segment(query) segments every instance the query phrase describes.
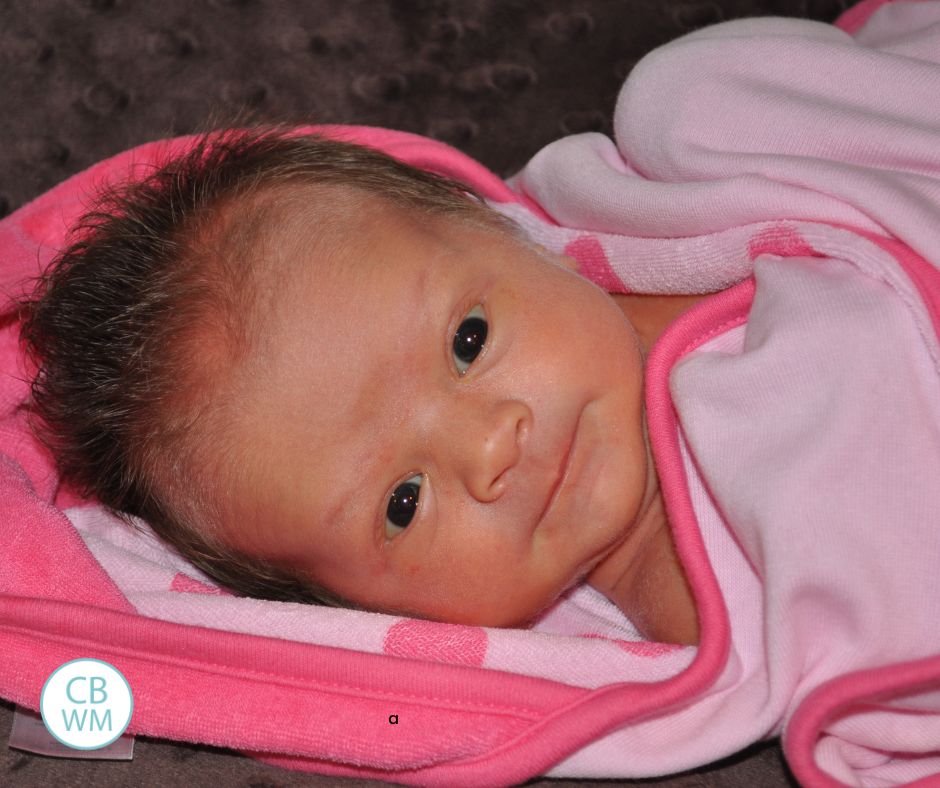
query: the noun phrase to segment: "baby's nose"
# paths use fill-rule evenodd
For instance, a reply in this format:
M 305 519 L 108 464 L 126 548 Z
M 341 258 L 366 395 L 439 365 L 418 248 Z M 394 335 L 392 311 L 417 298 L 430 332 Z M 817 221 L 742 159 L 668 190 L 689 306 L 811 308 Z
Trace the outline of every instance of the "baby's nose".
M 507 473 L 519 463 L 522 453 L 522 446 L 526 439 L 532 423 L 532 412 L 524 403 L 512 400 L 506 400 L 498 403 L 476 418 L 468 418 L 460 428 L 459 437 L 454 446 L 457 455 L 455 459 L 467 489 L 474 498 L 482 502 L 490 502 L 499 498 L 505 491 L 507 484 Z

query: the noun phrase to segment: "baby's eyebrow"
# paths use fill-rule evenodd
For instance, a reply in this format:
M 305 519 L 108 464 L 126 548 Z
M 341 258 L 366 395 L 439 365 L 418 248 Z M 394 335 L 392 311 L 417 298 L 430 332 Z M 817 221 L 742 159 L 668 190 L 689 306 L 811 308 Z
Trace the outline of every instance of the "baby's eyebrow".
M 332 486 L 326 510 L 323 515 L 323 522 L 330 528 L 339 528 L 345 523 L 351 522 L 354 517 L 365 511 L 367 519 L 371 523 L 376 502 L 372 499 L 381 494 L 375 492 L 376 485 L 375 478 L 376 466 L 368 460 L 375 454 L 367 451 L 365 457 L 353 457 L 353 461 L 343 467 L 351 472 L 343 473 L 343 480 L 351 480 L 350 484 Z
M 348 501 L 350 496 L 343 495 L 336 498 L 335 502 L 327 509 L 323 516 L 323 521 L 328 527 L 333 528 L 338 527 L 339 523 L 343 522 L 346 515 L 346 510 L 348 507 Z
M 430 278 L 430 271 L 428 267 L 424 266 L 419 269 L 418 277 L 416 283 L 416 300 L 418 305 L 423 304 L 427 295 L 429 278 Z

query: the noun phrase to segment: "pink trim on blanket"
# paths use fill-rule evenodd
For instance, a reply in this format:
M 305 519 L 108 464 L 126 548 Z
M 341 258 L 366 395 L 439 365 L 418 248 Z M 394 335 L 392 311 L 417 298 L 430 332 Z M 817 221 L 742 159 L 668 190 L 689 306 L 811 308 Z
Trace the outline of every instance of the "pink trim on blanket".
M 896 239 L 890 239 L 870 233 L 854 230 L 860 235 L 877 244 L 883 249 L 893 255 L 917 288 L 931 317 L 936 332 L 940 337 L 940 278 L 935 267 L 907 246 Z
M 651 350 L 646 369 L 646 391 L 647 419 L 651 444 L 669 518 L 672 524 L 678 552 L 693 592 L 701 625 L 701 644 L 694 668 L 701 662 L 710 670 L 718 670 L 725 660 L 730 644 L 730 630 L 726 607 L 703 543 L 690 497 L 689 486 L 679 447 L 679 427 L 669 388 L 669 372 L 680 358 L 715 335 L 745 322 L 754 296 L 755 282 L 752 276 L 737 285 L 701 301 L 672 324 Z M 721 662 L 712 664 L 716 657 Z
M 883 703 L 917 694 L 940 691 L 940 656 L 906 663 L 894 664 L 875 669 L 846 674 L 819 686 L 806 697 L 793 715 L 784 740 L 784 748 L 789 766 L 802 785 L 829 788 L 844 788 L 844 783 L 834 779 L 819 767 L 815 758 L 815 748 L 822 731 L 841 716 L 850 716 L 868 704 Z M 913 786 L 940 786 L 940 777 L 933 775 L 904 785 Z

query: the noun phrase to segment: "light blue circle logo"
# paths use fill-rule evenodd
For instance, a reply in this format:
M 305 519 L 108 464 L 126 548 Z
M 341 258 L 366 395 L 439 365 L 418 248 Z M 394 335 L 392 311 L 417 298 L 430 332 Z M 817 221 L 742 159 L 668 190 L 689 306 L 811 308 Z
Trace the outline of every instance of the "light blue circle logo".
M 43 686 L 40 702 L 40 712 L 45 726 L 51 735 L 63 744 L 74 749 L 91 750 L 103 748 L 118 739 L 128 727 L 133 711 L 133 699 L 130 686 L 123 674 L 110 664 L 97 659 L 86 658 L 68 661 L 51 673 Z

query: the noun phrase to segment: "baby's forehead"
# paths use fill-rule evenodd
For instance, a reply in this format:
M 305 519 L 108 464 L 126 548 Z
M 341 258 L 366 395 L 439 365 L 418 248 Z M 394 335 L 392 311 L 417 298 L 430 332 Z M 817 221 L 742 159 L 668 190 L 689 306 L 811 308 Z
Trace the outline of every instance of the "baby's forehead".
M 310 273 L 310 265 L 315 266 L 314 275 L 323 276 L 338 273 L 351 280 L 350 286 L 361 284 L 410 255 L 419 253 L 437 266 L 459 265 L 463 258 L 483 248 L 510 245 L 521 251 L 528 246 L 500 216 L 487 207 L 469 210 L 464 214 L 444 211 L 437 213 L 413 206 L 400 204 L 385 196 L 373 194 L 354 188 L 344 188 L 335 192 L 335 197 L 296 190 L 283 204 L 279 221 L 270 228 L 266 257 L 275 264 L 277 272 L 288 277 Z
M 374 311 L 380 308 L 387 314 L 409 312 L 418 318 L 437 302 L 446 302 L 469 276 L 485 268 L 488 279 L 498 278 L 501 267 L 508 269 L 515 257 L 532 253 L 532 249 L 501 228 L 502 224 L 474 221 L 473 215 L 433 214 L 368 194 L 345 195 L 345 199 L 331 206 L 329 221 L 321 225 L 310 219 L 319 209 L 305 204 L 303 192 L 291 195 L 282 235 L 269 250 L 277 284 L 265 283 L 271 291 L 265 312 L 280 342 L 290 333 L 290 321 L 296 321 L 300 315 L 319 318 L 326 336 L 335 334 L 334 317 L 348 325 L 374 322 L 383 318 Z M 336 341 L 344 339 L 341 331 Z

